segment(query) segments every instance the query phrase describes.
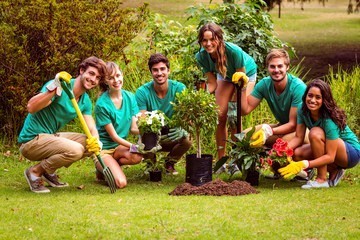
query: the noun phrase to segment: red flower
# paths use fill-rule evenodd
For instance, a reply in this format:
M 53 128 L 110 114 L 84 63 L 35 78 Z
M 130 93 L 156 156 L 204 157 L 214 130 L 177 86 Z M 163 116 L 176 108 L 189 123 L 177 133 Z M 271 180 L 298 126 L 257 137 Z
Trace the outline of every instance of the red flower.
M 293 149 L 289 148 L 286 150 L 286 154 L 288 157 L 292 157 L 294 153 Z
M 282 167 L 287 165 L 288 163 L 287 159 L 288 157 L 292 157 L 294 153 L 292 149 L 288 147 L 288 143 L 279 137 L 273 145 L 272 149 L 268 151 L 268 158 L 267 156 L 265 163 L 263 158 L 260 160 L 263 168 L 271 168 L 274 162 L 275 162 L 279 163 Z

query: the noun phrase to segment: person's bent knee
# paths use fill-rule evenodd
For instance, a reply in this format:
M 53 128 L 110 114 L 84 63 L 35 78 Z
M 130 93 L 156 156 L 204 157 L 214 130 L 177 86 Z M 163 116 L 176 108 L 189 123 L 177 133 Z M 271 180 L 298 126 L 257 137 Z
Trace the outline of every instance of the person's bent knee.
M 132 154 L 131 158 L 130 159 L 130 160 L 133 165 L 138 164 L 142 161 L 143 157 L 142 155 L 138 154 Z
M 116 182 L 117 187 L 120 189 L 125 188 L 127 185 L 127 180 L 125 179 L 117 179 Z
M 315 127 L 311 129 L 309 133 L 309 137 L 308 135 L 310 141 L 321 141 L 325 139 L 325 133 L 323 129 L 319 127 Z

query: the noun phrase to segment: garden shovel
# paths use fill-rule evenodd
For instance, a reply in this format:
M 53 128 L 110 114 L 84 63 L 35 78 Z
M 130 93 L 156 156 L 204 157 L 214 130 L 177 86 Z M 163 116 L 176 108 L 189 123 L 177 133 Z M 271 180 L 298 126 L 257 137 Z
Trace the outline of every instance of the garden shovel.
M 241 133 L 242 126 L 241 117 L 241 92 L 242 92 L 241 90 L 243 86 L 243 82 L 240 86 L 238 84 L 234 85 L 236 86 L 237 100 L 237 133 Z
M 65 72 L 59 73 L 59 77 L 61 81 L 61 85 L 63 89 L 66 93 L 70 99 L 76 112 L 79 119 L 82 127 L 87 137 L 87 138 L 91 138 L 92 136 L 89 129 L 79 108 L 70 85 L 71 75 Z M 103 173 L 110 189 L 110 192 L 113 193 L 117 190 L 116 185 L 114 177 L 111 171 L 104 163 L 101 157 L 99 152 L 96 152 L 95 154 L 101 165 L 103 169 Z

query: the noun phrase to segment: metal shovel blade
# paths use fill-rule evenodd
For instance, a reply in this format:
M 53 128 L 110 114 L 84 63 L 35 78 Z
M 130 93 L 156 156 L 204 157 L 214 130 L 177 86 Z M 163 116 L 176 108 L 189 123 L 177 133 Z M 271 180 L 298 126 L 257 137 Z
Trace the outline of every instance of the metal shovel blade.
M 111 171 L 107 166 L 104 170 L 103 168 L 103 173 L 105 177 L 105 179 L 109 186 L 110 190 L 111 193 L 115 193 L 117 189 L 116 185 L 115 180 Z

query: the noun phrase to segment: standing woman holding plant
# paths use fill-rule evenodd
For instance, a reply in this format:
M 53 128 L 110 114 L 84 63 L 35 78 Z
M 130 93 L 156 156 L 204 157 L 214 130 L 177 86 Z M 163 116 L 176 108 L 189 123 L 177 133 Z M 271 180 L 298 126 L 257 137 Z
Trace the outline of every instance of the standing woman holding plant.
M 128 136 L 129 132 L 133 134 L 139 134 L 135 116 L 139 111 L 134 94 L 122 89 L 123 83 L 123 75 L 118 66 L 118 65 L 113 62 L 109 62 L 106 64 L 107 70 L 109 75 L 105 82 L 101 83 L 100 86 L 103 92 L 97 101 L 95 109 L 96 123 L 100 138 L 103 145 L 103 150 L 101 151 L 101 155 L 105 163 L 110 169 L 114 176 L 116 184 L 118 188 L 123 188 L 127 185 L 127 181 L 121 166 L 124 165 L 132 165 L 140 163 L 143 157 L 139 152 L 136 145 L 126 140 Z M 96 161 L 95 166 L 97 170 L 97 178 L 101 177 L 101 165 Z
M 296 162 L 292 162 L 284 168 L 278 170 L 285 178 L 289 178 L 306 168 L 317 168 L 317 177 L 315 181 L 308 181 L 307 184 L 302 186 L 303 189 L 320 188 L 326 188 L 330 186 L 336 186 L 344 175 L 345 169 L 354 167 L 360 162 L 360 145 L 359 140 L 346 124 L 346 117 L 345 112 L 338 107 L 333 98 L 330 87 L 327 83 L 319 79 L 317 79 L 309 83 L 303 96 L 303 103 L 302 107 L 298 109 L 296 135 L 289 143 L 289 147 L 296 148 L 294 153 Z M 303 144 L 306 128 L 310 128 L 309 138 L 310 144 L 301 145 Z M 327 172 L 329 172 L 329 179 L 327 179 Z
M 235 80 L 245 79 L 247 80 L 242 81 L 248 83 L 243 86 L 242 91 L 249 95 L 255 85 L 257 73 L 257 66 L 253 58 L 244 51 L 238 46 L 232 43 L 224 41 L 222 29 L 214 23 L 208 23 L 200 28 L 198 36 L 198 42 L 201 48 L 196 55 L 197 62 L 201 67 L 207 78 L 208 91 L 211 93 L 215 93 L 216 102 L 219 106 L 219 110 L 218 119 L 219 121 L 216 132 L 216 139 L 218 156 L 218 160 L 225 155 L 225 147 L 227 136 L 226 121 L 227 123 L 228 103 L 231 101 L 234 94 L 235 86 L 232 82 L 232 78 L 238 78 Z

